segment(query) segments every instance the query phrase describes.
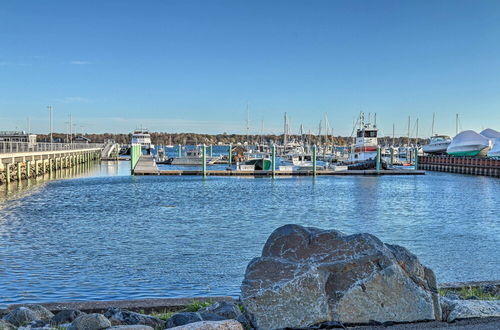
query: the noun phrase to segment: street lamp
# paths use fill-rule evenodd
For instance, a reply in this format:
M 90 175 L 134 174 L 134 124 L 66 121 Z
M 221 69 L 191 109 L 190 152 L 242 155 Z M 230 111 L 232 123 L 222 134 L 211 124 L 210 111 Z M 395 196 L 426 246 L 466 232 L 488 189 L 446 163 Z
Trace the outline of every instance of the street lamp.
M 50 137 L 50 141 L 51 145 L 53 143 L 52 126 L 52 113 L 53 107 L 51 106 L 47 106 L 47 108 L 49 112 L 49 129 Z

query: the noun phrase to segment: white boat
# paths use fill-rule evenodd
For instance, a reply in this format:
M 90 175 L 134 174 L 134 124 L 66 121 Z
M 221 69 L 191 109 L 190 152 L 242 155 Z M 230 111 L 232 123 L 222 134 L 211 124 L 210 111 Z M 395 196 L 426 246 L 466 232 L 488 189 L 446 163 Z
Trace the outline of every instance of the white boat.
M 489 128 L 487 128 L 480 132 L 479 134 L 489 139 L 494 140 L 498 138 L 500 138 L 500 132 L 497 131 Z
M 468 157 L 485 156 L 489 149 L 490 143 L 488 138 L 471 130 L 466 130 L 456 135 L 448 147 L 447 152 L 449 155 L 461 157 L 470 156 Z
M 448 147 L 452 141 L 452 140 L 449 136 L 443 135 L 438 135 L 436 134 L 430 138 L 430 143 L 428 144 L 423 146 L 422 148 L 425 153 L 432 154 L 445 154 L 447 150 Z
M 487 157 L 491 158 L 500 159 L 500 138 L 496 138 L 493 142 L 493 146 L 489 152 L 487 153 Z
M 178 157 L 172 158 L 167 161 L 168 164 L 173 165 L 190 166 L 203 165 L 203 151 L 197 149 L 191 150 L 187 150 L 182 157 Z M 220 157 L 214 157 L 206 156 L 206 164 L 211 165 L 215 163 Z
M 347 160 L 343 163 L 350 164 L 361 163 L 370 160 L 375 160 L 377 156 L 378 141 L 377 138 L 378 130 L 375 125 L 368 123 L 364 123 L 364 115 L 362 112 L 359 119 L 359 126 L 357 130 L 356 143 L 351 147 L 351 151 Z
M 141 129 L 135 130 L 131 138 L 131 144 L 140 144 L 141 146 L 142 152 L 146 154 L 150 154 L 152 149 L 154 149 L 154 145 L 151 142 L 151 137 L 147 129 Z

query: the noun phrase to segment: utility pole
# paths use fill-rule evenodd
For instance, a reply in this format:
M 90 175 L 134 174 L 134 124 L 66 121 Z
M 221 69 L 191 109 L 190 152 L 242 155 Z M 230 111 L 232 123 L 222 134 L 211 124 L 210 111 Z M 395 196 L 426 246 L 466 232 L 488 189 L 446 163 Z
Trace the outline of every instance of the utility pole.
M 69 126 L 70 124 L 69 133 L 70 137 L 69 139 L 71 145 L 72 143 L 72 116 L 73 115 L 69 114 Z
M 49 112 L 49 129 L 50 139 L 50 143 L 53 143 L 52 126 L 52 113 L 53 107 L 51 106 L 47 106 L 47 108 Z

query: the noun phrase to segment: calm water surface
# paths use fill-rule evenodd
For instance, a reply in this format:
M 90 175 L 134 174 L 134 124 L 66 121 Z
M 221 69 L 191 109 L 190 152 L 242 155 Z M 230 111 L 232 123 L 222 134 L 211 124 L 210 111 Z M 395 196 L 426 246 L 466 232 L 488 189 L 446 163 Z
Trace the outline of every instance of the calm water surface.
M 253 257 L 258 256 L 267 237 L 276 227 L 289 223 L 337 229 L 347 233 L 368 232 L 376 235 L 386 242 L 403 245 L 418 255 L 424 263 L 434 269 L 440 282 L 453 281 L 500 279 L 498 252 L 500 248 L 500 179 L 429 172 L 424 176 L 283 178 L 183 177 L 129 176 L 129 163 L 97 165 L 78 178 L 31 183 L 31 187 L 0 187 L 0 306 L 13 303 L 73 300 L 94 300 L 211 295 L 237 295 L 246 265 Z

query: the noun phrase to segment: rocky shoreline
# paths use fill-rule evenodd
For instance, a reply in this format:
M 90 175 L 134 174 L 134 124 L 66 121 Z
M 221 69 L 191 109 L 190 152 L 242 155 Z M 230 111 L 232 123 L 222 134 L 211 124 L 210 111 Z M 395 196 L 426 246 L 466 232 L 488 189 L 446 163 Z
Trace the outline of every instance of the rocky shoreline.
M 0 312 L 0 330 L 56 329 L 85 330 L 120 329 L 150 330 L 155 329 L 312 329 L 393 327 L 397 329 L 461 327 L 493 329 L 500 328 L 500 281 L 482 282 L 446 283 L 438 286 L 433 271 L 422 265 L 416 256 L 401 246 L 385 244 L 373 235 L 366 234 L 346 235 L 337 231 L 289 225 L 276 229 L 266 242 L 261 256 L 253 259 L 248 265 L 242 285 L 241 299 L 237 300 L 231 297 L 215 297 L 175 299 L 151 299 L 98 302 L 76 302 L 33 305 L 13 305 Z

